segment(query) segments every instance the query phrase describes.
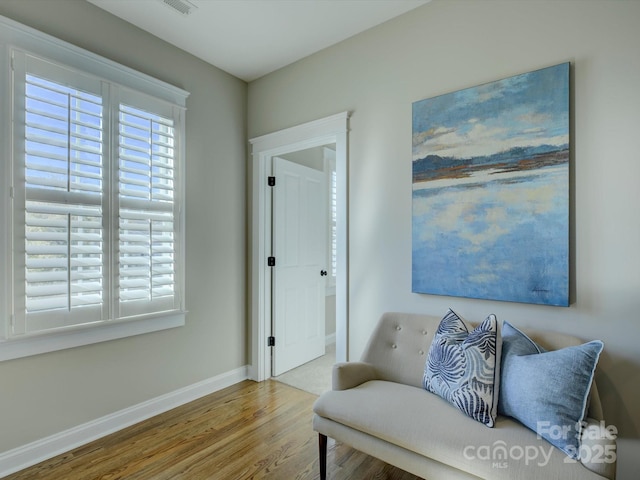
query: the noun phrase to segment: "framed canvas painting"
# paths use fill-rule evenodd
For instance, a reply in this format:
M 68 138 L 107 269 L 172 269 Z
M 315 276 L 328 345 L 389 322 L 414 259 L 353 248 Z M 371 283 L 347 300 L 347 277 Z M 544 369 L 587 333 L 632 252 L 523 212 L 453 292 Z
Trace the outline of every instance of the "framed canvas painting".
M 569 306 L 569 62 L 416 102 L 412 109 L 413 140 L 412 215 L 412 291 L 421 293 L 561 306 Z

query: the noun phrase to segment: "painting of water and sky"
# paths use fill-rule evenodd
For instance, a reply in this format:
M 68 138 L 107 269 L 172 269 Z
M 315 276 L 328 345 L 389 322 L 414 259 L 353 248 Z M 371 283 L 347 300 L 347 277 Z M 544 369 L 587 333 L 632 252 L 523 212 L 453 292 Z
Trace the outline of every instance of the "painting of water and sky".
M 569 306 L 569 64 L 566 63 L 413 103 L 412 292 L 561 306 Z

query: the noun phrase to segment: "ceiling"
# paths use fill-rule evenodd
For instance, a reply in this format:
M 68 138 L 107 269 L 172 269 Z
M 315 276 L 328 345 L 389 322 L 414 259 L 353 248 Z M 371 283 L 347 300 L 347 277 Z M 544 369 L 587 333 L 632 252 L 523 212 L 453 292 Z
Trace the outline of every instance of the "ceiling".
M 251 81 L 361 32 L 429 2 L 429 0 L 86 0 L 107 11 L 233 75 L 246 81 Z M 177 9 L 190 10 L 188 14 L 180 13 Z

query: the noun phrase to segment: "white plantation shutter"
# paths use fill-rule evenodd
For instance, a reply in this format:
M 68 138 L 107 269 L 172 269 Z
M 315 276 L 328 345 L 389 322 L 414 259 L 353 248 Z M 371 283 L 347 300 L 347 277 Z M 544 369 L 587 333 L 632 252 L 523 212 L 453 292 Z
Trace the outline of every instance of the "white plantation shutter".
M 173 308 L 177 299 L 175 293 L 176 271 L 175 256 L 176 252 L 174 211 L 175 206 L 175 129 L 172 109 L 168 109 L 165 116 L 121 103 L 119 107 L 119 176 L 118 180 L 119 218 L 119 253 L 118 257 L 120 310 L 126 315 L 145 313 L 150 309 L 161 311 Z
M 15 49 L 12 53 L 14 76 L 14 109 L 13 248 L 14 254 L 13 283 L 14 303 L 9 338 L 124 321 L 183 312 L 181 301 L 183 284 L 182 211 L 180 164 L 184 131 L 183 107 Z M 164 322 L 162 329 L 185 320 Z
M 74 307 L 94 305 L 101 306 L 103 302 L 103 275 L 102 271 L 103 255 L 103 231 L 101 221 L 101 211 L 100 207 L 62 205 L 53 203 L 26 201 L 26 313 L 48 310 L 62 309 L 70 310 Z
M 330 201 L 330 245 L 331 275 L 333 278 L 333 282 L 335 282 L 337 271 L 337 176 L 335 166 L 335 162 L 334 160 L 330 174 L 330 193 L 329 197 Z
M 325 169 L 327 177 L 328 194 L 327 196 L 329 204 L 328 213 L 328 226 L 327 230 L 329 247 L 327 250 L 327 258 L 329 274 L 327 278 L 327 295 L 335 295 L 336 280 L 337 272 L 337 185 L 336 162 L 336 153 L 334 149 L 328 147 L 324 147 L 324 153 Z
M 104 116 L 103 97 L 105 86 L 98 80 L 58 66 L 21 52 L 15 57 L 14 68 L 23 81 L 17 82 L 16 111 L 20 112 L 22 121 L 16 123 L 17 164 L 22 182 L 17 182 L 14 196 L 17 213 L 16 244 L 23 253 L 15 258 L 18 297 L 14 329 L 16 333 L 34 333 L 67 326 L 103 321 L 106 312 L 104 268 L 105 252 L 103 216 L 103 138 Z

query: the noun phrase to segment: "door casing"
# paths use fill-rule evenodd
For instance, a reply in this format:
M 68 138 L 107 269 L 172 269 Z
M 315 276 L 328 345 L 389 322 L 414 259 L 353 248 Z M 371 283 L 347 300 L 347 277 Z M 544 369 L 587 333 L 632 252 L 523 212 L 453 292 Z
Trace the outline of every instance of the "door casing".
M 271 377 L 271 355 L 267 342 L 271 327 L 271 267 L 266 266 L 270 250 L 272 206 L 268 183 L 271 157 L 329 144 L 335 144 L 336 152 L 337 226 L 337 234 L 336 317 L 336 362 L 348 361 L 348 182 L 347 149 L 349 112 L 343 112 L 335 115 L 250 139 L 253 160 L 252 171 L 252 213 L 251 264 L 251 364 L 249 374 L 250 378 L 256 381 L 262 381 Z

